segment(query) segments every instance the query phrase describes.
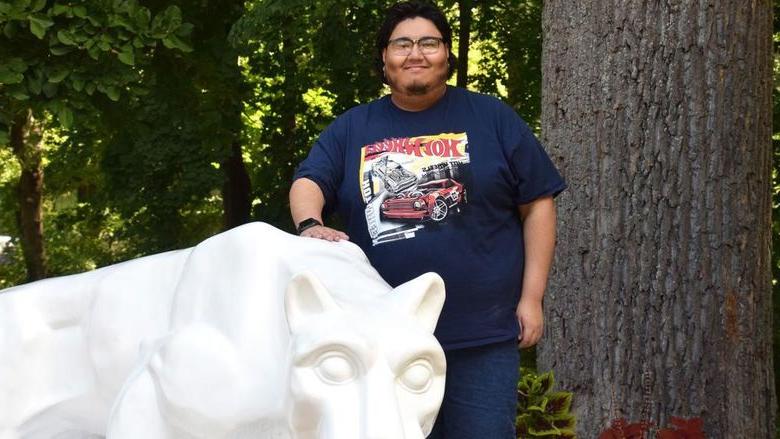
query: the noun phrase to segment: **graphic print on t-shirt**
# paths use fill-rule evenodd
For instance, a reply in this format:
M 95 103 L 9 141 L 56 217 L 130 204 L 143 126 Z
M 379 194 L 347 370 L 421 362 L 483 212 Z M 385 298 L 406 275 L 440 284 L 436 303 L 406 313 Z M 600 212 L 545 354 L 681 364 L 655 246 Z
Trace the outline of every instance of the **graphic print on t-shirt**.
M 416 232 L 434 224 L 442 224 L 454 215 L 458 215 L 466 202 L 465 176 L 469 165 L 468 142 L 466 133 L 444 133 L 407 138 L 396 138 L 386 139 L 361 147 L 360 179 L 361 193 L 366 206 L 365 212 L 369 232 L 373 245 L 404 239 L 414 238 Z

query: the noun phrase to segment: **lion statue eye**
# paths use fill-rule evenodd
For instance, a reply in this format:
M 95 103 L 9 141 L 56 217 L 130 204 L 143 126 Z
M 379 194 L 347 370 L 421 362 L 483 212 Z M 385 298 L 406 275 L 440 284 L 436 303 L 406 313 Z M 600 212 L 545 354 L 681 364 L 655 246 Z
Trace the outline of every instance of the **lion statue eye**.
M 425 360 L 417 360 L 408 366 L 400 377 L 400 381 L 405 388 L 411 392 L 416 393 L 423 393 L 428 389 L 433 379 L 433 371 L 429 362 Z
M 317 374 L 321 380 L 327 383 L 337 385 L 345 384 L 351 381 L 355 378 L 357 370 L 352 361 L 342 353 L 329 353 L 322 356 L 315 368 Z

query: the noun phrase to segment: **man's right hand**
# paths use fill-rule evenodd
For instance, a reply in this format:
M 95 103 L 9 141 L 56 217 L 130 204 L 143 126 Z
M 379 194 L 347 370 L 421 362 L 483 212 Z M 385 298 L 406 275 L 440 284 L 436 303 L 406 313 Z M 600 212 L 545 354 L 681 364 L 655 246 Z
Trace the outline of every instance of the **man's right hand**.
M 349 240 L 349 237 L 344 232 L 324 226 L 315 226 L 307 229 L 302 232 L 299 236 L 326 240 L 330 241 L 334 241 Z

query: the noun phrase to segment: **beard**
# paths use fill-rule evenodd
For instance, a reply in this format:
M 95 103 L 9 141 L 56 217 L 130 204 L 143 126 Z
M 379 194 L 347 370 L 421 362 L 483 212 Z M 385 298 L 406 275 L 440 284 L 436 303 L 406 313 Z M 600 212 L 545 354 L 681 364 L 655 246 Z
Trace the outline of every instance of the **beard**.
M 445 70 L 440 76 L 432 81 L 427 82 L 414 81 L 410 84 L 406 84 L 402 86 L 398 84 L 395 78 L 388 76 L 386 78 L 389 85 L 394 89 L 401 89 L 406 94 L 412 96 L 423 96 L 437 86 L 446 83 L 448 74 Z
M 414 96 L 418 96 L 425 95 L 431 88 L 431 84 L 424 84 L 422 83 L 414 82 L 406 86 L 405 89 L 406 94 Z

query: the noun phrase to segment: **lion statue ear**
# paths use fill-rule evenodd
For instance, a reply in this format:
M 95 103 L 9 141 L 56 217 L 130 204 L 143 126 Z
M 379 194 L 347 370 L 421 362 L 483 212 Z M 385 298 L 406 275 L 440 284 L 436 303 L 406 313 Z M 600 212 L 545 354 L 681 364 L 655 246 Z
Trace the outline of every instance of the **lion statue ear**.
M 395 288 L 390 296 L 393 301 L 417 320 L 428 332 L 433 333 L 435 328 L 445 300 L 445 289 L 444 282 L 438 274 L 430 272 L 426 273 Z
M 285 295 L 285 314 L 291 334 L 298 332 L 308 319 L 314 316 L 329 312 L 336 311 L 340 309 L 330 294 L 322 283 L 311 272 L 303 272 L 294 276 L 289 283 Z

